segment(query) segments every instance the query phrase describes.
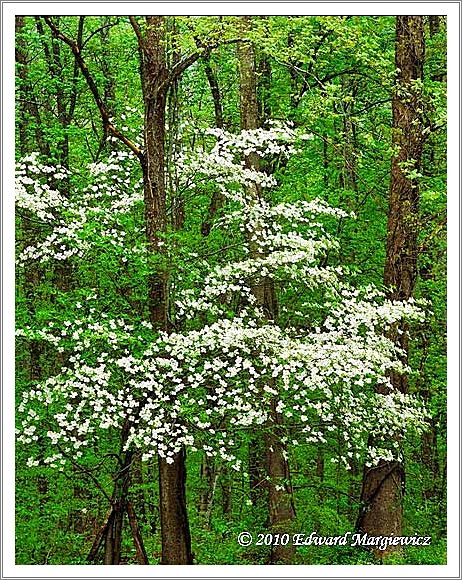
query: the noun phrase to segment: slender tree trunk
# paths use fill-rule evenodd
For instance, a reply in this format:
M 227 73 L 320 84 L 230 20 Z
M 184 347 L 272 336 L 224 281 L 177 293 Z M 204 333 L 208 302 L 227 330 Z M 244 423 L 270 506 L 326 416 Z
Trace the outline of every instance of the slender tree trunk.
M 37 150 L 46 158 L 50 157 L 50 147 L 43 134 L 41 118 L 39 107 L 36 100 L 34 91 L 28 75 L 28 65 L 27 48 L 25 40 L 23 37 L 24 32 L 25 20 L 23 16 L 17 16 L 15 19 L 15 26 L 16 42 L 15 55 L 17 67 L 17 83 L 19 100 L 17 110 L 17 124 L 19 131 L 19 143 L 21 155 Z M 29 125 L 34 128 L 33 132 L 27 129 Z
M 225 517 L 229 517 L 232 512 L 232 489 L 233 477 L 226 465 L 225 464 L 220 475 L 221 499 L 222 512 Z
M 435 35 L 439 32 L 440 26 L 440 17 L 437 15 L 430 15 L 429 18 L 429 22 L 430 36 L 434 36 Z
M 269 519 L 271 530 L 276 533 L 286 533 L 290 532 L 292 521 L 296 518 L 290 470 L 285 447 L 281 442 L 282 433 L 277 430 L 277 425 L 282 425 L 282 417 L 276 410 L 274 403 L 272 403 L 272 422 L 276 431 L 267 435 L 266 439 L 267 449 L 267 470 L 269 478 L 268 485 L 268 495 Z M 290 542 L 286 546 L 280 545 L 271 546 L 271 552 L 270 559 L 271 563 L 288 563 L 292 560 L 294 553 L 294 546 Z
M 271 78 L 272 72 L 270 60 L 266 55 L 260 57 L 258 64 L 258 84 L 257 88 L 258 94 L 258 100 L 259 118 L 261 122 L 271 119 Z
M 96 560 L 99 550 L 103 549 L 103 564 L 108 565 L 121 565 L 122 551 L 122 544 L 125 514 L 127 515 L 139 564 L 149 564 L 134 510 L 129 498 L 129 492 L 131 481 L 132 464 L 135 459 L 134 453 L 130 450 L 124 451 L 130 428 L 130 423 L 126 420 L 121 433 L 120 458 L 119 468 L 115 476 L 113 491 L 111 499 L 111 507 L 104 524 L 96 536 L 87 559 L 90 563 Z
M 252 441 L 249 454 L 250 462 L 251 492 L 255 499 L 265 494 L 264 500 L 267 504 L 269 525 L 276 532 L 286 531 L 289 523 L 295 518 L 295 514 L 288 462 L 281 440 L 282 417 L 277 413 L 273 403 L 271 410 L 271 421 L 274 431 L 265 438 L 255 434 Z M 257 92 L 257 82 L 255 56 L 253 46 L 249 43 L 238 46 L 241 98 L 241 127 L 246 130 L 257 129 L 260 125 Z M 278 311 L 276 294 L 272 280 L 263 277 L 252 289 L 258 304 L 263 308 L 266 317 L 273 320 L 277 318 Z M 293 546 L 272 546 L 271 562 L 290 561 L 293 553 Z M 253 153 L 246 157 L 246 166 L 259 170 L 260 160 L 257 154 Z M 256 200 L 262 195 L 258 187 L 252 186 L 250 193 Z M 259 257 L 259 250 L 251 245 L 250 251 L 253 257 Z M 244 25 L 249 26 L 248 17 L 245 17 Z
M 134 457 L 133 452 L 127 451 L 122 456 L 123 460 L 119 471 L 116 476 L 111 502 L 111 507 L 104 524 L 95 538 L 87 560 L 92 563 L 97 558 L 99 551 L 103 549 L 103 564 L 108 565 L 120 565 L 122 560 L 122 544 L 124 525 L 124 517 L 127 515 L 132 537 L 136 551 L 137 559 L 139 564 L 149 564 L 133 506 L 128 498 L 130 485 L 131 464 Z
M 114 486 L 112 511 L 110 515 L 105 539 L 104 552 L 104 564 L 109 565 L 119 565 L 121 561 L 122 533 L 123 533 L 124 515 L 127 508 L 128 494 L 130 483 L 130 476 L 131 464 L 133 456 L 132 452 L 126 452 L 122 466 L 119 472 Z
M 355 125 L 351 118 L 355 115 L 354 102 L 348 102 L 343 104 L 343 168 L 343 184 L 344 188 L 349 189 L 355 192 L 357 202 L 358 187 L 357 168 L 356 151 L 358 150 Z M 357 87 L 353 81 L 348 82 L 342 78 L 342 87 L 344 91 L 351 90 L 352 96 L 355 99 L 357 95 Z
M 214 105 L 215 123 L 216 127 L 220 128 L 224 128 L 224 122 L 222 100 L 222 96 L 220 90 L 216 73 L 210 61 L 210 57 L 206 59 L 204 59 L 206 76 L 208 81 Z M 207 214 L 201 225 L 201 232 L 203 236 L 208 236 L 211 229 L 213 220 L 218 210 L 222 207 L 224 198 L 222 193 L 217 188 L 213 193 L 208 209 Z
M 402 300 L 412 296 L 417 276 L 417 246 L 419 199 L 419 190 L 417 182 L 409 177 L 406 168 L 419 170 L 423 148 L 421 90 L 418 81 L 422 80 L 424 52 L 423 16 L 398 16 L 396 20 L 396 66 L 398 70 L 397 80 L 400 90 L 395 93 L 393 100 L 393 145 L 399 150 L 392 160 L 389 199 L 387 250 L 384 277 L 385 284 L 391 288 L 390 298 Z M 357 524 L 359 529 L 372 535 L 398 535 L 402 534 L 403 500 L 405 474 L 403 465 L 397 461 L 391 462 L 381 461 L 378 465 L 364 470 L 361 498 L 362 507 Z M 407 392 L 408 386 L 406 378 L 393 372 L 391 379 L 394 388 L 403 393 Z M 393 337 L 407 354 L 409 348 L 406 327 L 402 327 L 403 333 Z
M 224 126 L 224 122 L 222 100 L 221 94 L 218 82 L 217 74 L 212 65 L 209 56 L 204 61 L 204 66 L 207 79 L 210 89 L 214 105 L 215 123 L 216 127 L 223 128 Z

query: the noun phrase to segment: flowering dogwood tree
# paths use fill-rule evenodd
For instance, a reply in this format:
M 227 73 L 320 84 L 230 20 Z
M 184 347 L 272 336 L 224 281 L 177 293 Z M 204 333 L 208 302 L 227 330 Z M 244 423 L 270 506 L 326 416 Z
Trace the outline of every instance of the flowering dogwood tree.
M 275 177 L 246 167 L 242 159 L 248 154 L 292 156 L 309 136 L 300 136 L 290 127 L 276 125 L 235 135 L 217 129 L 208 132 L 215 143 L 211 150 L 180 157 L 177 170 L 181 187 L 192 189 L 204 179 L 216 186 L 227 201 L 214 229 L 233 242 L 222 250 L 219 261 L 192 252 L 192 262 L 172 275 L 171 333 L 156 331 L 142 312 L 113 316 L 101 311 L 99 289 L 87 288 L 86 298 L 75 303 L 74 315 L 40 328 L 22 325 L 16 335 L 46 342 L 69 355 L 59 371 L 24 393 L 18 409 L 18 440 L 31 450 L 29 465 L 44 463 L 64 470 L 68 462 L 96 463 L 94 451 L 105 434 L 124 432 L 123 449 L 139 451 L 145 461 L 158 454 L 169 462 L 185 446 L 228 461 L 236 471 L 243 468 L 241 437 L 256 427 L 271 431 L 275 428 L 271 408 L 285 419 L 277 434 L 289 445 L 327 443 L 343 437 L 345 453 L 335 458 L 349 468 L 350 457 L 365 457 L 369 465 L 399 456 L 399 439 L 408 429 L 422 429 L 426 414 L 414 396 L 395 391 L 389 379 L 390 371 L 409 373 L 399 349 L 386 333 L 403 319 L 422 320 L 423 312 L 413 301 L 389 301 L 376 287 L 354 288 L 341 266 L 329 261 L 339 244 L 329 232 L 328 222 L 349 216 L 319 199 L 274 203 L 246 193 L 250 184 L 263 190 L 278 187 Z M 17 205 L 43 221 L 48 229 L 42 240 L 20 251 L 18 265 L 26 268 L 28 261 L 70 260 L 87 262 L 103 252 L 117 271 L 129 272 L 134 286 L 151 267 L 136 216 L 143 199 L 141 182 L 132 173 L 129 154 L 114 153 L 109 162 L 91 167 L 92 181 L 81 194 L 65 199 L 47 183 L 46 175 L 53 175 L 57 183 L 64 170 L 40 165 L 35 155 L 21 161 L 17 176 Z M 265 279 L 273 282 L 282 306 L 291 303 L 291 316 L 281 315 L 278 320 L 269 319 L 251 290 Z M 37 441 L 46 437 L 47 451 L 34 456 Z M 367 447 L 371 434 L 376 445 Z

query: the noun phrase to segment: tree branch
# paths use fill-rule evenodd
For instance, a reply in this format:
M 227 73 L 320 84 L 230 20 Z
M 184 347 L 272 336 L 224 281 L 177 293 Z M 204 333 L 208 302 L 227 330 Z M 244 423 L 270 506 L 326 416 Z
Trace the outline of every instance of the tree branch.
M 235 38 L 217 42 L 209 45 L 204 45 L 196 38 L 196 42 L 199 46 L 199 50 L 185 57 L 176 64 L 172 69 L 169 76 L 168 82 L 171 83 L 182 75 L 184 71 L 201 57 L 207 58 L 212 50 L 222 45 L 235 44 L 241 42 L 249 42 L 249 39 L 241 38 Z
M 44 20 L 51 30 L 54 36 L 68 45 L 71 49 L 75 57 L 77 63 L 93 95 L 95 102 L 98 107 L 103 125 L 106 131 L 114 136 L 121 141 L 143 162 L 144 155 L 141 149 L 136 146 L 133 142 L 124 135 L 111 123 L 108 112 L 102 100 L 97 86 L 81 54 L 80 48 L 78 44 L 70 38 L 65 35 L 58 29 L 49 16 L 44 16 Z
M 102 26 L 92 32 L 81 44 L 81 48 L 83 49 L 87 43 L 91 40 L 91 38 L 103 30 L 107 28 L 111 28 L 117 25 L 117 23 L 110 23 Z M 79 17 L 82 18 L 86 18 L 83 16 Z
M 138 41 L 138 42 L 140 49 L 143 45 L 143 39 L 140 26 L 139 25 L 134 16 L 129 16 L 129 20 L 132 26 Z
M 69 108 L 67 116 L 69 121 L 73 118 L 75 110 L 77 99 L 77 86 L 79 67 L 77 60 L 74 57 L 74 66 L 72 82 L 72 88 L 70 101 Z M 80 48 L 84 45 L 82 43 L 84 26 L 85 16 L 80 16 L 79 19 L 77 39 L 77 44 Z

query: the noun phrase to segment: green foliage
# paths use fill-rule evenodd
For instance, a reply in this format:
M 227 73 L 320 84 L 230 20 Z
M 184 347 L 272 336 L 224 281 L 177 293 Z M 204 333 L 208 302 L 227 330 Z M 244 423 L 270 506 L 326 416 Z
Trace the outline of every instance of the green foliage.
M 272 193 L 274 203 L 320 198 L 357 216 L 327 227 L 341 239 L 339 255 L 325 255 L 326 263 L 347 265 L 349 278 L 363 284 L 382 285 L 386 246 L 388 197 L 391 155 L 391 105 L 396 72 L 394 62 L 394 18 L 381 16 L 253 17 L 247 39 L 255 44 L 260 94 L 271 117 L 290 121 L 314 138 L 292 160 L 270 159 L 264 169 L 276 176 L 280 186 Z M 192 150 L 210 141 L 204 130 L 215 124 L 214 106 L 202 59 L 185 71 L 169 101 L 167 177 L 169 224 L 163 235 L 168 252 L 124 261 L 124 249 L 108 252 L 103 239 L 96 240 L 97 222 L 89 223 L 81 235 L 97 245 L 83 257 L 71 260 L 69 265 L 33 265 L 29 271 L 18 269 L 16 297 L 17 326 L 39 328 L 51 320 L 58 327 L 94 307 L 89 289 L 99 289 L 96 316 L 148 318 L 147 291 L 149 276 L 168 270 L 171 276 L 171 312 L 184 289 L 198 285 L 208 266 L 232 262 L 240 256 L 238 230 L 227 235 L 216 228 L 202 235 L 216 187 L 206 180 L 179 191 L 175 171 L 179 144 Z M 385 564 L 444 564 L 446 560 L 446 237 L 446 151 L 445 128 L 446 100 L 446 22 L 440 17 L 438 30 L 431 30 L 427 18 L 425 71 L 423 93 L 426 138 L 421 169 L 407 168 L 420 189 L 419 228 L 419 276 L 415 295 L 431 301 L 431 316 L 415 330 L 409 356 L 413 367 L 420 370 L 409 387 L 423 396 L 431 415 L 429 432 L 406 443 L 405 535 L 432 535 L 431 547 L 407 547 L 401 555 L 387 556 Z M 26 58 L 17 62 L 17 158 L 37 150 L 50 166 L 60 162 L 72 171 L 67 194 L 77 200 L 92 182 L 84 168 L 90 162 L 99 162 L 120 145 L 105 139 L 97 107 L 68 47 L 56 40 L 41 20 L 25 16 L 23 26 L 17 30 L 17 46 Z M 17 564 L 83 564 L 109 507 L 105 494 L 111 494 L 120 434 L 112 432 L 103 434 L 88 469 L 106 457 L 96 472 L 76 473 L 70 481 L 64 474 L 48 468 L 26 467 L 28 450 L 17 446 L 16 555 Z M 269 548 L 262 546 L 241 547 L 236 541 L 240 531 L 265 532 L 265 514 L 250 502 L 248 481 L 217 462 L 218 476 L 209 516 L 199 509 L 201 491 L 209 485 L 202 472 L 202 454 L 188 454 L 188 505 L 195 562 L 202 564 L 259 564 L 268 562 Z M 116 127 L 141 146 L 143 129 L 143 104 L 136 37 L 127 17 L 85 17 L 82 52 Z M 355 530 L 363 466 L 354 463 L 350 472 L 340 472 L 333 463 L 343 442 L 339 439 L 339 448 L 292 447 L 290 454 L 297 518 L 291 526 L 295 532 L 335 536 Z M 220 89 L 225 129 L 232 131 L 239 129 L 239 75 L 235 44 L 225 43 L 242 35 L 239 17 L 184 17 L 167 18 L 167 56 L 170 64 L 203 46 L 223 43 L 207 55 Z M 160 562 L 161 552 L 157 468 L 154 461 L 138 465 L 129 490 L 151 565 Z M 34 343 L 20 342 L 16 352 L 16 401 L 40 380 L 52 376 L 69 354 L 48 345 L 34 350 Z M 353 547 L 305 546 L 296 549 L 294 564 L 371 564 L 377 562 L 369 551 Z M 311 320 L 297 318 L 298 305 L 317 296 L 288 289 L 279 309 L 286 323 L 315 326 L 323 314 L 314 307 Z M 31 219 L 27 212 L 17 211 L 17 251 L 44 238 L 51 226 Z M 114 227 L 128 236 L 130 246 L 144 239 L 144 215 L 141 203 L 122 217 Z M 66 34 L 77 40 L 79 17 L 63 16 L 55 19 Z M 128 532 L 123 539 L 124 563 L 137 563 L 133 543 Z M 132 163 L 129 189 L 142 175 L 140 166 Z M 249 440 L 243 438 L 238 453 L 247 462 Z M 34 445 L 44 454 L 46 444 L 41 438 Z M 192 320 L 189 328 L 198 328 L 205 320 Z M 212 223 L 224 209 L 219 203 Z M 178 228 L 179 207 L 185 218 Z M 97 474 L 100 490 L 91 476 Z

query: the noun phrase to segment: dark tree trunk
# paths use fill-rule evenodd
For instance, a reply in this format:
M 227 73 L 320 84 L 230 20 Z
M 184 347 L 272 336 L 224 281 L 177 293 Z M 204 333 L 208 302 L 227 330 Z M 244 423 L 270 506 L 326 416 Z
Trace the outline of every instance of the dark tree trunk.
M 121 551 L 124 516 L 127 509 L 128 495 L 130 485 L 131 465 L 133 457 L 133 453 L 129 451 L 125 452 L 122 465 L 115 482 L 112 500 L 113 504 L 111 516 L 106 534 L 104 556 L 104 564 L 119 565 L 121 560 Z
M 46 158 L 50 158 L 50 147 L 43 134 L 40 111 L 36 101 L 34 91 L 28 75 L 28 65 L 27 48 L 25 40 L 23 36 L 24 32 L 25 20 L 23 16 L 17 16 L 15 19 L 15 32 L 16 36 L 15 51 L 15 55 L 17 67 L 17 77 L 18 99 L 16 117 L 19 135 L 19 150 L 22 156 L 37 150 Z M 29 123 L 34 129 L 33 134 L 28 128 Z
M 260 57 L 258 65 L 258 101 L 259 117 L 262 123 L 268 120 L 272 117 L 270 96 L 271 98 L 271 77 L 272 73 L 271 64 L 268 57 L 265 55 Z
M 126 420 L 122 429 L 118 469 L 114 477 L 114 485 L 111 500 L 111 508 L 105 522 L 96 537 L 87 559 L 90 563 L 95 560 L 100 550 L 103 549 L 103 564 L 108 565 L 121 565 L 122 549 L 122 543 L 125 515 L 127 515 L 139 564 L 149 564 L 134 510 L 129 498 L 132 470 L 132 465 L 136 458 L 132 450 L 124 451 L 130 428 L 130 423 Z
M 287 531 L 288 524 L 295 518 L 295 514 L 288 462 L 281 441 L 282 418 L 271 405 L 271 424 L 272 432 L 264 438 L 257 434 L 250 443 L 249 456 L 249 467 L 251 482 L 251 496 L 254 502 L 261 505 L 261 496 L 267 504 L 269 525 L 276 532 Z M 243 43 L 238 49 L 240 77 L 241 117 L 241 128 L 247 130 L 255 129 L 260 126 L 255 55 L 253 46 L 249 43 Z M 278 314 L 277 299 L 273 281 L 263 277 L 261 280 L 255 283 L 252 289 L 258 303 L 263 309 L 267 318 L 275 320 Z M 273 546 L 271 553 L 271 562 L 290 561 L 293 553 L 293 546 Z M 247 167 L 259 170 L 260 160 L 257 154 L 251 153 L 245 160 Z M 261 196 L 260 188 L 252 185 L 248 192 L 256 199 Z M 256 258 L 260 255 L 258 250 L 250 244 L 251 255 Z M 244 26 L 249 26 L 249 17 L 244 17 Z
M 205 67 L 205 72 L 209 85 L 214 105 L 215 123 L 216 127 L 220 128 L 224 128 L 224 120 L 221 94 L 216 73 L 212 66 L 210 58 L 204 59 Z M 207 214 L 201 225 L 201 234 L 206 237 L 210 234 L 211 229 L 214 217 L 221 207 L 222 207 L 224 199 L 222 194 L 217 188 L 213 193 L 208 209 Z
M 343 187 L 354 191 L 356 195 L 355 201 L 358 201 L 357 195 L 358 193 L 358 185 L 357 166 L 356 153 L 358 150 L 358 145 L 356 137 L 356 130 L 355 123 L 351 120 L 355 115 L 354 102 L 347 102 L 343 104 L 343 159 Z M 346 91 L 351 90 L 352 97 L 356 100 L 357 92 L 357 84 L 353 81 L 348 82 L 342 78 L 342 88 Z
M 116 103 L 115 82 L 113 70 L 110 65 L 111 61 L 110 57 L 109 40 L 112 16 L 104 16 L 103 25 L 99 33 L 102 51 L 101 71 L 104 79 L 104 101 L 111 118 L 114 114 Z M 99 159 L 100 155 L 104 151 L 110 152 L 116 148 L 115 144 L 112 140 L 108 140 L 108 134 L 107 129 L 103 127 L 103 134 L 102 134 L 99 147 L 95 155 L 95 160 Z
M 200 475 L 201 479 L 198 511 L 201 516 L 206 529 L 210 529 L 211 523 L 211 517 L 217 479 L 219 474 L 215 463 L 213 459 L 204 454 L 201 464 Z
M 440 17 L 437 15 L 430 15 L 429 18 L 429 22 L 430 36 L 434 36 L 435 35 L 439 32 L 440 26 Z
M 387 249 L 384 277 L 384 283 L 391 288 L 389 298 L 403 301 L 412 296 L 417 276 L 419 189 L 416 180 L 410 179 L 404 169 L 404 164 L 411 164 L 410 169 L 419 170 L 423 148 L 421 91 L 414 81 L 423 77 L 424 44 L 423 16 L 398 16 L 396 20 L 396 47 L 395 60 L 398 71 L 397 79 L 400 89 L 393 97 L 393 145 L 399 150 L 392 160 L 389 202 Z M 400 535 L 402 531 L 402 517 L 405 474 L 403 465 L 399 461 L 391 462 L 382 461 L 375 467 L 365 468 L 361 498 L 362 507 L 357 524 L 359 529 L 372 535 Z M 394 388 L 403 393 L 407 393 L 408 385 L 406 377 L 393 373 L 391 379 Z M 403 333 L 393 337 L 404 351 L 408 352 L 408 341 L 406 328 L 402 327 Z
M 162 17 L 146 17 L 147 29 L 146 37 L 142 49 L 142 82 L 145 114 L 144 125 L 145 152 L 143 165 L 144 181 L 145 219 L 146 235 L 150 251 L 154 253 L 162 254 L 161 237 L 166 228 L 166 213 L 165 162 L 165 115 L 168 87 L 168 71 L 166 66 L 163 42 L 165 38 L 165 24 Z M 151 275 L 149 282 L 149 309 L 151 321 L 155 327 L 161 330 L 168 330 L 167 313 L 168 309 L 167 300 L 167 275 L 164 268 L 160 267 L 158 271 Z
M 225 465 L 220 475 L 221 499 L 222 512 L 225 517 L 229 517 L 232 512 L 232 488 L 233 478 L 231 472 Z
M 274 433 L 267 434 L 266 441 L 267 447 L 266 456 L 268 477 L 269 475 L 268 489 L 269 522 L 273 533 L 287 533 L 291 528 L 291 524 L 296 515 L 293 499 L 293 492 L 290 471 L 285 448 L 281 442 L 282 432 L 277 431 L 277 425 L 282 425 L 282 416 L 277 412 L 273 402 L 271 410 Z M 289 541 L 289 544 L 271 546 L 270 563 L 287 563 L 292 560 L 294 553 L 294 546 Z
M 320 447 L 317 452 L 316 461 L 316 476 L 319 478 L 320 482 L 324 482 L 324 467 L 325 469 L 324 453 L 323 451 Z
M 223 128 L 224 124 L 222 101 L 217 75 L 210 61 L 210 57 L 204 60 L 205 71 L 207 79 L 210 89 L 214 105 L 215 123 L 216 127 Z
M 146 234 L 150 250 L 154 253 L 162 254 L 161 235 L 166 229 L 165 153 L 165 120 L 166 102 L 169 85 L 169 75 L 165 54 L 165 18 L 160 16 L 146 16 L 146 35 L 140 46 L 142 81 L 145 111 L 145 152 L 143 168 L 144 178 Z M 162 541 L 162 564 L 192 564 L 191 542 L 186 504 L 186 492 L 185 488 L 186 474 L 185 451 L 175 455 L 173 464 L 167 463 L 165 459 L 159 457 L 160 512 Z M 149 279 L 149 308 L 151 321 L 155 327 L 161 330 L 168 330 L 168 277 L 165 268 L 161 266 Z
M 133 506 L 131 502 L 127 502 L 126 506 L 126 510 L 129 521 L 130 526 L 135 547 L 138 563 L 144 565 L 148 565 L 149 563 L 146 551 L 142 539 L 137 520 Z
M 191 550 L 191 543 L 186 502 L 186 479 L 185 454 L 184 450 L 175 455 L 173 464 L 168 464 L 165 459 L 159 457 L 160 501 L 160 508 L 162 539 L 162 564 L 193 564 L 193 556 Z

